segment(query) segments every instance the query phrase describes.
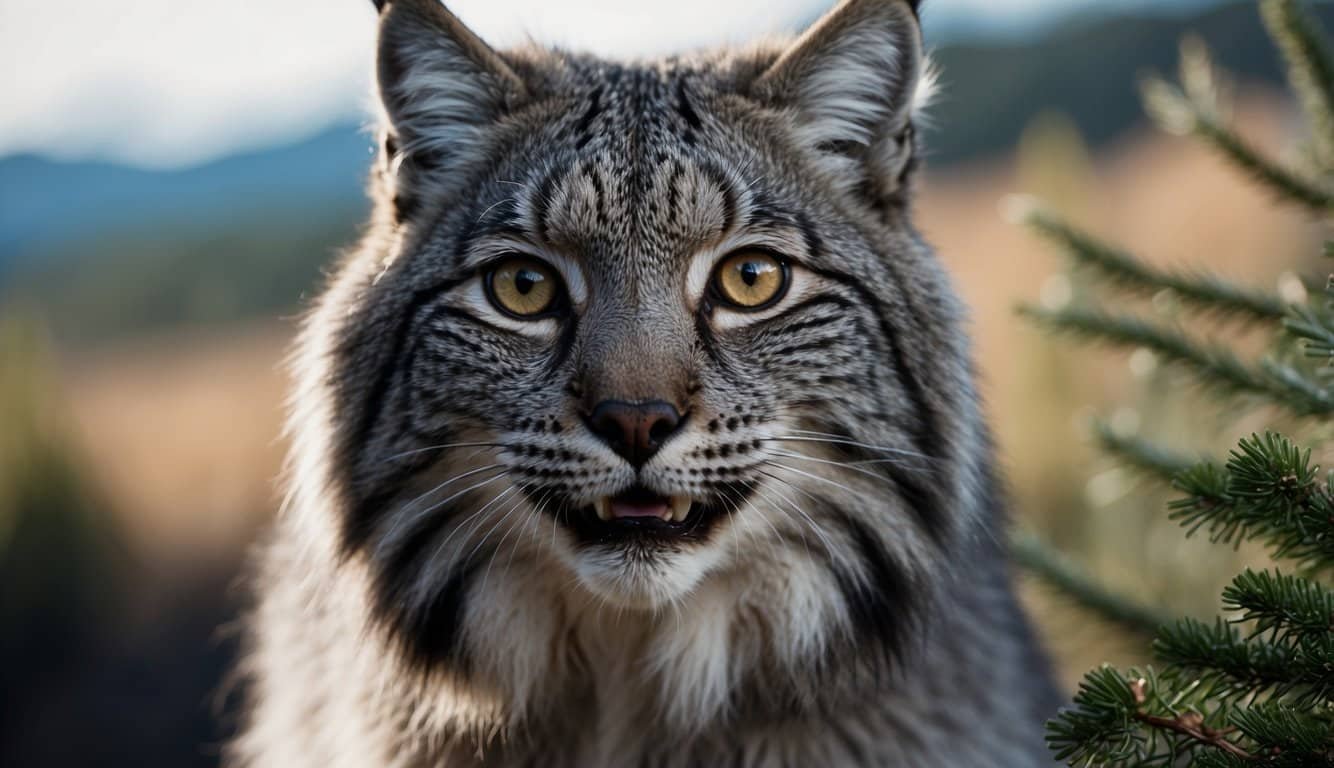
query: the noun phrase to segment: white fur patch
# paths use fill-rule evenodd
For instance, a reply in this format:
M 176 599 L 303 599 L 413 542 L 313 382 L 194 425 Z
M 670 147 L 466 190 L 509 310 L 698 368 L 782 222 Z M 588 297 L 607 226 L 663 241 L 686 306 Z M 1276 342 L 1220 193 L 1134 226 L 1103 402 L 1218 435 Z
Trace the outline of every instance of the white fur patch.
M 923 59 L 919 77 L 914 89 L 911 107 L 912 120 L 919 125 L 931 125 L 929 110 L 934 104 L 941 91 L 940 74 L 939 69 L 934 60 L 928 56 Z

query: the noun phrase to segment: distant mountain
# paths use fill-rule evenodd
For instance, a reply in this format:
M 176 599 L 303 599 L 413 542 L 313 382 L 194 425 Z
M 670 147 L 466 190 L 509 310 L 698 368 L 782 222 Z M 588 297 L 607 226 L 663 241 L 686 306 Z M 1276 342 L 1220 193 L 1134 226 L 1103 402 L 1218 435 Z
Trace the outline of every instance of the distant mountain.
M 946 88 L 932 115 L 938 128 L 928 136 L 932 165 L 947 166 L 1010 148 L 1033 115 L 1046 108 L 1066 112 L 1094 144 L 1113 138 L 1143 118 L 1134 88 L 1138 74 L 1173 69 L 1178 40 L 1192 30 L 1207 40 L 1223 68 L 1247 80 L 1277 81 L 1280 68 L 1251 3 L 1239 3 L 1184 16 L 1147 15 L 1071 22 L 1052 29 L 1039 41 L 949 44 L 933 52 Z M 347 204 L 361 199 L 361 181 L 371 150 L 370 136 L 347 124 L 295 144 L 224 158 L 198 167 L 171 171 L 151 171 L 97 162 L 64 162 L 28 155 L 0 159 L 0 262 L 51 245 L 100 233 L 150 227 L 164 219 L 214 221 L 270 207 L 298 209 Z M 1334 23 L 1334 7 L 1327 3 L 1317 9 L 1326 23 Z
M 1038 37 L 1054 27 L 1074 18 L 1095 20 L 1113 17 L 1179 16 L 1199 13 L 1202 9 L 1224 5 L 1235 0 L 1084 0 L 1042 0 L 1038 2 L 997 2 L 986 5 L 969 2 L 944 2 L 929 0 L 922 4 L 924 11 L 922 18 L 927 38 L 941 43 Z
M 362 182 L 372 150 L 371 137 L 351 126 L 341 126 L 299 143 L 224 158 L 198 167 L 167 171 L 146 170 L 98 162 L 64 162 L 25 154 L 0 159 L 0 266 L 9 257 L 107 232 L 147 231 L 162 223 L 174 229 L 193 221 L 210 227 L 269 208 L 296 211 L 354 204 L 362 198 Z
M 942 74 L 943 94 L 931 113 L 936 127 L 927 137 L 931 165 L 946 166 L 1007 150 L 1015 144 L 1025 126 L 1041 110 L 1057 110 L 1071 117 L 1088 141 L 1096 147 L 1145 120 L 1137 91 L 1138 78 L 1146 72 L 1176 73 L 1179 42 L 1188 33 L 1204 38 L 1219 67 L 1240 81 L 1278 83 L 1281 79 L 1280 60 L 1259 20 L 1255 3 L 1237 3 L 1185 15 L 1103 16 L 1066 22 L 1036 41 L 945 45 L 933 53 Z M 1326 28 L 1334 28 L 1334 5 L 1320 2 L 1313 9 Z
M 354 126 L 342 126 L 293 145 L 229 157 L 194 168 L 167 172 L 132 169 L 104 163 L 68 163 L 28 156 L 0 159 L 0 303 L 17 298 L 47 308 L 59 333 L 86 339 L 183 322 L 222 322 L 258 314 L 289 311 L 339 246 L 351 239 L 366 208 L 361 185 L 371 153 L 371 139 Z M 1174 70 L 1179 39 L 1190 30 L 1204 37 L 1222 67 L 1245 81 L 1278 82 L 1279 60 L 1261 26 L 1254 3 L 1242 2 L 1181 17 L 1152 14 L 1115 18 L 1101 17 L 1051 28 L 1038 40 L 945 45 L 933 52 L 946 84 L 927 137 L 930 167 L 941 168 L 1010 150 L 1032 117 L 1048 109 L 1067 113 L 1094 145 L 1113 139 L 1144 120 L 1134 85 L 1142 72 Z M 1334 4 L 1320 3 L 1316 11 L 1327 27 L 1334 27 Z

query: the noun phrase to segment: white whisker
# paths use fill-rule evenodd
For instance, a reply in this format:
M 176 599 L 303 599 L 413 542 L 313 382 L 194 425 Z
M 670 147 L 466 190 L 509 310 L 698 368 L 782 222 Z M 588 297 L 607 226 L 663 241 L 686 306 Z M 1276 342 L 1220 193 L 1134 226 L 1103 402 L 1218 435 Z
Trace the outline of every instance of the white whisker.
M 813 532 L 819 537 L 827 552 L 832 556 L 838 551 L 816 521 L 801 507 L 774 488 L 773 490 L 791 506 L 808 524 Z M 818 503 L 822 501 L 818 498 L 804 489 L 777 476 L 762 470 L 757 470 L 762 474 L 787 487 L 805 494 Z
M 525 499 L 521 493 L 516 500 L 499 520 L 488 531 L 477 544 L 468 558 L 470 560 L 477 550 L 489 539 L 496 529 L 505 523 L 514 512 L 522 507 Z M 484 590 L 496 558 L 513 529 L 512 527 L 504 533 L 491 555 L 480 589 Z
M 754 513 L 769 529 L 773 534 L 773 538 L 768 541 L 771 558 L 776 562 L 779 560 L 776 541 L 780 536 L 776 528 L 764 513 L 751 504 L 750 507 Z M 762 489 L 757 484 L 751 491 L 760 494 L 762 498 L 769 500 L 768 496 L 762 493 Z M 761 540 L 758 534 L 753 529 L 750 533 L 753 541 Z M 733 510 L 734 516 L 739 510 L 739 508 Z
M 783 497 L 777 496 L 778 488 L 756 487 L 756 492 L 769 504 L 775 506 L 775 500 L 784 501 Z M 769 528 L 774 534 L 775 540 L 781 537 L 773 523 L 767 516 L 762 516 L 763 520 Z M 809 543 L 804 530 L 798 529 L 801 534 L 803 545 L 806 550 L 808 558 L 811 557 Z M 799 514 L 806 514 L 798 509 Z M 776 544 L 771 545 L 776 551 Z
M 503 447 L 501 443 L 487 442 L 458 442 L 456 443 L 447 443 L 423 447 L 402 452 L 391 455 L 382 460 L 385 464 L 386 463 L 410 456 L 428 452 L 445 450 L 453 448 L 468 447 Z
M 858 447 L 887 454 L 901 455 L 929 462 L 936 462 L 935 458 L 919 452 L 904 449 L 861 442 L 840 437 L 836 435 L 805 430 L 792 430 L 790 435 L 775 435 L 760 439 L 765 442 L 809 442 Z
M 479 223 L 484 220 L 487 215 L 496 207 L 505 203 L 513 202 L 517 202 L 517 197 L 510 197 L 501 199 L 490 205 L 478 216 L 477 223 Z
M 865 494 L 860 493 L 852 488 L 843 484 L 827 478 L 807 472 L 783 463 L 771 460 L 766 460 L 765 464 L 772 466 L 778 467 L 816 481 L 825 483 L 844 491 L 858 498 L 864 498 Z
M 396 518 L 382 539 L 391 541 L 403 526 L 415 527 L 421 520 L 452 500 L 504 477 L 508 472 L 499 465 L 491 465 L 454 476 L 406 503 L 397 510 Z M 409 516 L 406 513 L 413 505 L 455 481 L 489 470 L 494 471 L 500 469 L 494 476 L 484 479 L 431 504 L 424 509 Z
M 493 505 L 517 490 L 518 486 L 511 486 L 500 492 L 466 519 L 458 524 L 441 542 L 435 549 L 432 559 L 439 558 L 449 541 L 468 523 L 475 520 Z M 465 539 L 471 535 L 471 530 L 465 535 Z
M 864 475 L 873 479 L 893 485 L 894 481 L 890 478 L 860 466 L 849 463 L 841 462 L 809 456 L 798 452 L 782 451 L 770 449 L 772 455 L 834 466 Z M 913 470 L 916 468 L 898 466 L 907 470 Z M 893 460 L 886 460 L 879 463 L 893 463 Z

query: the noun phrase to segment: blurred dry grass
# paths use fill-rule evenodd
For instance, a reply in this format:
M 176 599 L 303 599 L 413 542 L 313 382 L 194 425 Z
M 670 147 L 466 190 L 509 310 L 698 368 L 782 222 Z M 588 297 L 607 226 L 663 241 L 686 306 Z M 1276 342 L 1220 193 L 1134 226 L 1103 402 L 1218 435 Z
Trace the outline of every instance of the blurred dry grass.
M 290 330 L 279 325 L 240 328 L 213 335 L 167 336 L 142 339 L 70 361 L 64 366 L 72 427 L 80 443 L 92 481 L 101 488 L 129 536 L 131 546 L 146 560 L 186 565 L 202 557 L 226 559 L 253 536 L 256 527 L 276 508 L 276 478 L 285 449 L 280 438 L 285 376 L 283 365 Z
M 1173 386 L 1170 380 L 1131 375 L 1123 356 L 1078 350 L 1043 336 L 1013 315 L 1018 300 L 1038 300 L 1062 264 L 1059 255 L 998 215 L 998 201 L 1015 190 L 1038 193 L 1091 228 L 1157 263 L 1204 264 L 1221 273 L 1271 286 L 1279 272 L 1298 266 L 1300 253 L 1315 253 L 1316 231 L 1276 205 L 1195 144 L 1148 133 L 1129 138 L 1097 158 L 1088 158 L 1058 120 L 1039 121 L 1014 159 L 927 177 L 919 210 L 923 229 L 953 272 L 973 315 L 973 328 L 989 409 L 1021 518 L 1081 556 L 1099 573 L 1129 591 L 1170 601 L 1197 593 L 1179 573 L 1145 570 L 1147 560 L 1188 560 L 1179 531 L 1162 521 L 1161 508 L 1139 509 L 1135 518 L 1116 506 L 1131 486 L 1099 493 L 1089 478 L 1108 471 L 1088 445 L 1082 425 L 1091 408 L 1104 411 L 1118 403 L 1133 402 L 1152 387 Z M 78 441 L 93 476 L 134 550 L 149 561 L 177 564 L 231 559 L 277 506 L 276 478 L 284 448 L 279 434 L 285 374 L 280 366 L 293 326 L 280 323 L 198 336 L 160 336 L 65 359 L 61 369 Z M 1125 649 L 1038 598 L 1036 605 L 1064 669 L 1071 673 Z M 1260 95 L 1243 100 L 1239 121 L 1262 147 L 1289 144 L 1282 106 Z M 1170 426 L 1170 412 L 1150 416 Z

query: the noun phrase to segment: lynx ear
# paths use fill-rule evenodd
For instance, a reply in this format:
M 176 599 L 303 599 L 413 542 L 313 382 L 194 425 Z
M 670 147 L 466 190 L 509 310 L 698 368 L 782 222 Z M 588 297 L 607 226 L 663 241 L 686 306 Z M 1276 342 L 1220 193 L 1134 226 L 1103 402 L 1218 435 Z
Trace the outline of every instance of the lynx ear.
M 765 100 L 794 110 L 798 140 L 819 154 L 834 178 L 852 186 L 870 185 L 868 191 L 883 201 L 899 191 L 912 164 L 914 149 L 913 113 L 930 94 L 931 77 L 926 72 L 915 2 L 908 0 L 845 0 L 805 32 L 754 82 L 754 94 Z
M 430 174 L 448 170 L 476 155 L 476 150 L 485 139 L 487 128 L 526 96 L 525 85 L 503 59 L 436 0 L 374 0 L 381 17 L 378 46 L 377 85 L 388 119 L 387 158 L 394 169 L 404 164 L 415 172 Z

